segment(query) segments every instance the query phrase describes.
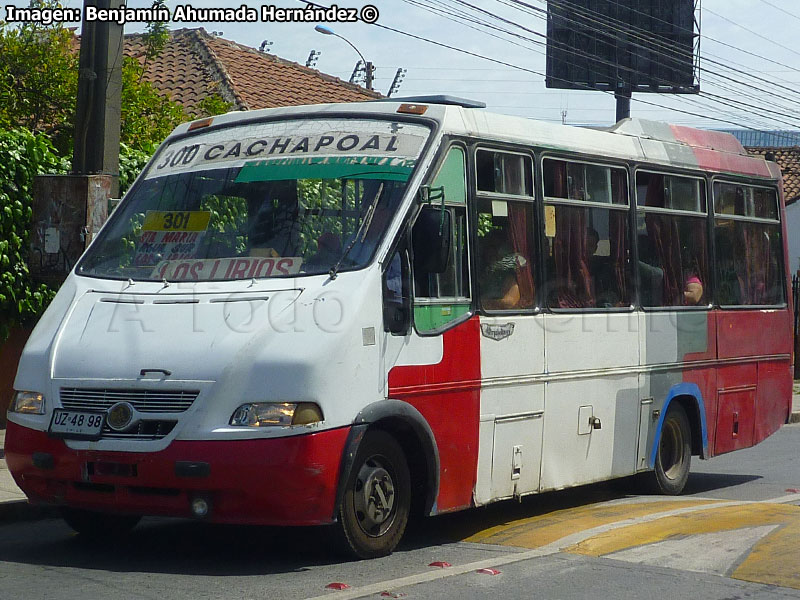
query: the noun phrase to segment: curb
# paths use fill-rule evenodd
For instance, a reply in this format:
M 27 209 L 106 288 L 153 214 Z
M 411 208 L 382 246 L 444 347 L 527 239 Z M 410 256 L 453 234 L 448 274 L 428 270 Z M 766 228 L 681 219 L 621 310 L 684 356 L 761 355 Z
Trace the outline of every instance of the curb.
M 29 504 L 27 500 L 14 500 L 0 503 L 0 525 L 16 522 L 31 521 L 58 517 L 59 513 L 58 508 L 53 506 L 38 506 Z
M 796 412 L 791 413 L 787 422 L 789 424 L 800 423 L 800 411 Z

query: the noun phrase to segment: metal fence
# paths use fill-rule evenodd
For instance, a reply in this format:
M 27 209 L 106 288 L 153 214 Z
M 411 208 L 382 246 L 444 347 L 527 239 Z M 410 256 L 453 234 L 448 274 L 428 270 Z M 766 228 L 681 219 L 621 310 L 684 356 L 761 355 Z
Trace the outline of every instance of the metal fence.
M 800 328 L 800 307 L 798 306 L 800 298 L 800 277 L 796 274 L 792 276 L 792 287 L 793 309 L 794 313 L 793 318 L 793 332 L 794 348 L 797 348 L 798 333 Z M 800 355 L 795 352 L 795 377 L 800 376 Z

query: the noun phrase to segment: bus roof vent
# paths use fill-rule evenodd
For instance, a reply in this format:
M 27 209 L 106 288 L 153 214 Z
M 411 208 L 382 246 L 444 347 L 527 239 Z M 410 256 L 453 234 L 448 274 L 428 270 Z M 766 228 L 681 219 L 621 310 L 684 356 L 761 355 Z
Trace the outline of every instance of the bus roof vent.
M 447 95 L 428 95 L 424 96 L 398 97 L 390 97 L 373 100 L 373 102 L 398 102 L 416 104 L 435 104 L 460 106 L 466 108 L 486 108 L 486 103 L 478 101 Z

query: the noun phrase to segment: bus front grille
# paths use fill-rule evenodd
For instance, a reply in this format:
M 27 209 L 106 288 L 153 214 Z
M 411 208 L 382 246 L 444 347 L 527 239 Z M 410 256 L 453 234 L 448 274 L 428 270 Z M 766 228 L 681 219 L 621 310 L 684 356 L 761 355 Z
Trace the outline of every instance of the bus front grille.
M 100 388 L 60 388 L 60 400 L 63 408 L 73 410 L 106 411 L 119 402 L 128 402 L 139 414 L 139 418 L 126 429 L 122 431 L 114 431 L 106 424 L 102 429 L 101 439 L 132 440 L 146 441 L 159 440 L 170 434 L 177 424 L 181 414 L 189 409 L 199 394 L 199 391 L 171 390 L 114 389 Z
M 76 410 L 106 410 L 119 402 L 129 402 L 139 413 L 181 413 L 189 409 L 199 394 L 199 391 L 189 391 L 179 390 L 175 391 L 153 390 L 66 388 L 61 388 L 60 393 L 61 404 L 64 408 Z

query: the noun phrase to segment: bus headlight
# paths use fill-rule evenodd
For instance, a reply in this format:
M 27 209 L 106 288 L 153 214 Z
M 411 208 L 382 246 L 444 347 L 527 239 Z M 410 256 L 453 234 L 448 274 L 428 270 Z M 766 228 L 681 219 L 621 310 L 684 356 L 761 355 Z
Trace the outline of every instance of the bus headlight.
M 319 405 L 312 403 L 248 403 L 237 408 L 230 420 L 230 425 L 237 426 L 259 427 L 280 426 L 305 425 L 322 421 L 323 415 Z
M 15 392 L 15 394 L 9 407 L 8 412 L 26 414 L 43 415 L 45 411 L 45 399 L 42 394 L 34 392 L 22 391 Z

